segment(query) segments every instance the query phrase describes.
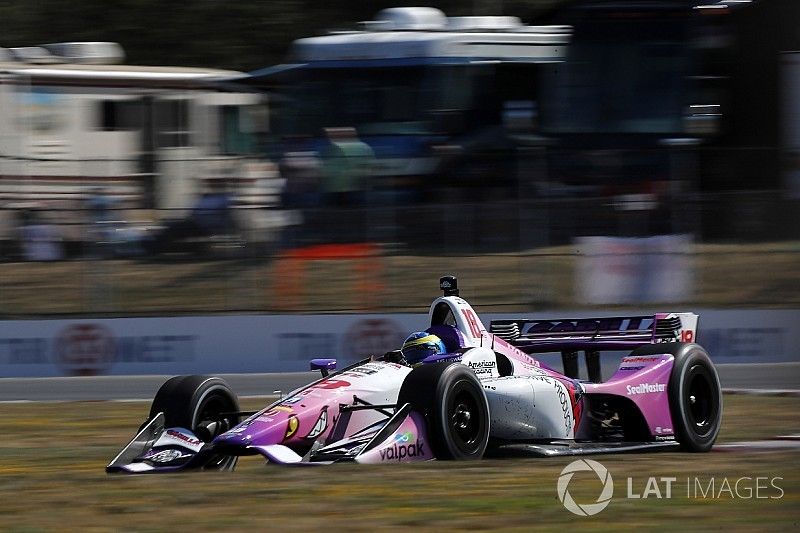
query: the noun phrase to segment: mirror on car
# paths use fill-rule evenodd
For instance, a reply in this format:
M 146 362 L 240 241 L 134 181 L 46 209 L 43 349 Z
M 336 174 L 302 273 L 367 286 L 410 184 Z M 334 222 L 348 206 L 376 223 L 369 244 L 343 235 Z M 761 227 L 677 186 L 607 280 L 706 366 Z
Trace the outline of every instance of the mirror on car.
M 330 358 L 315 358 L 310 361 L 310 370 L 319 370 L 323 377 L 327 377 L 331 371 L 336 369 L 337 363 L 336 359 Z

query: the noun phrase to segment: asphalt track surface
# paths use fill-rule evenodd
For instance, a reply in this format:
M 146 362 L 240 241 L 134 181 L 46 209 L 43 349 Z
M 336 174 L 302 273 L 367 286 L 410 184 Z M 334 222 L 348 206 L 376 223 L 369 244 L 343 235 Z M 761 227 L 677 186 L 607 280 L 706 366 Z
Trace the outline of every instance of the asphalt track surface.
M 171 376 L 150 375 L 146 376 L 117 376 L 38 378 L 0 378 L 0 401 L 67 401 L 106 400 L 151 400 L 162 383 Z M 766 363 L 762 364 L 725 364 L 717 365 L 723 390 L 751 390 L 767 392 L 782 391 L 797 391 L 800 395 L 800 363 Z M 229 374 L 221 375 L 239 396 L 264 396 L 289 392 L 320 377 L 319 372 L 295 372 L 291 373 L 257 374 Z M 614 369 L 603 368 L 604 376 L 610 376 Z

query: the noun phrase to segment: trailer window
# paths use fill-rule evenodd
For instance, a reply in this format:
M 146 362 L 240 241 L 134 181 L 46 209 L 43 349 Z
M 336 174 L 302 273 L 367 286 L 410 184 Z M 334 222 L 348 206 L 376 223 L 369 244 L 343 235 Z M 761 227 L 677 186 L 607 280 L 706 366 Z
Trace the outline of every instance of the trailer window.
M 155 113 L 154 122 L 157 129 L 159 146 L 164 148 L 188 146 L 190 142 L 190 108 L 189 101 L 185 99 L 177 99 L 173 100 L 165 100 L 157 101 L 154 107 Z
M 255 123 L 256 118 L 252 109 L 236 105 L 226 105 L 220 107 L 220 150 L 223 155 L 243 155 L 255 153 L 256 148 L 256 135 L 257 127 Z
M 98 103 L 99 111 L 98 127 L 103 131 L 120 131 L 141 129 L 142 125 L 141 115 L 142 111 L 140 102 L 131 101 L 110 100 L 103 100 Z

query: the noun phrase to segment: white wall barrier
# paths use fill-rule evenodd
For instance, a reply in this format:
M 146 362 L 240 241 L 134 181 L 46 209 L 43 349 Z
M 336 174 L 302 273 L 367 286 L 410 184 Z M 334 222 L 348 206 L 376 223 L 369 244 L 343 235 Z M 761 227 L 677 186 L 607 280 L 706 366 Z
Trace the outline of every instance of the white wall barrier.
M 102 375 L 280 372 L 306 370 L 308 360 L 315 357 L 337 357 L 341 364 L 374 354 L 398 348 L 407 334 L 426 327 L 427 316 L 423 314 L 388 314 L 384 315 L 263 315 L 188 317 L 0 321 L 0 377 L 38 377 L 72 375 Z M 700 315 L 699 342 L 707 348 L 717 363 L 800 361 L 800 310 L 697 310 Z M 595 310 L 524 314 L 533 318 L 600 316 Z M 523 314 L 483 314 L 486 325 L 493 318 L 510 318 Z

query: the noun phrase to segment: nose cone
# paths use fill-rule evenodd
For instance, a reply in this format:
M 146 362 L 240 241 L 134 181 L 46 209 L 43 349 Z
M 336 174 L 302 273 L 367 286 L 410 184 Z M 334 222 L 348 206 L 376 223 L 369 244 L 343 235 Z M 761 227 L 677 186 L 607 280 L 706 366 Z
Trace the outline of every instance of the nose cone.
M 297 414 L 280 406 L 274 408 L 246 420 L 230 430 L 217 437 L 215 441 L 230 446 L 240 446 L 245 447 L 255 444 L 261 445 L 278 444 L 291 437 L 299 425 Z
M 306 397 L 302 403 L 298 402 L 294 404 L 281 404 L 250 418 L 220 436 L 214 441 L 227 446 L 242 446 L 282 444 L 301 449 L 310 445 L 317 439 L 324 436 L 332 428 L 332 421 L 337 412 L 329 413 L 329 407 L 321 402 L 307 401 Z

